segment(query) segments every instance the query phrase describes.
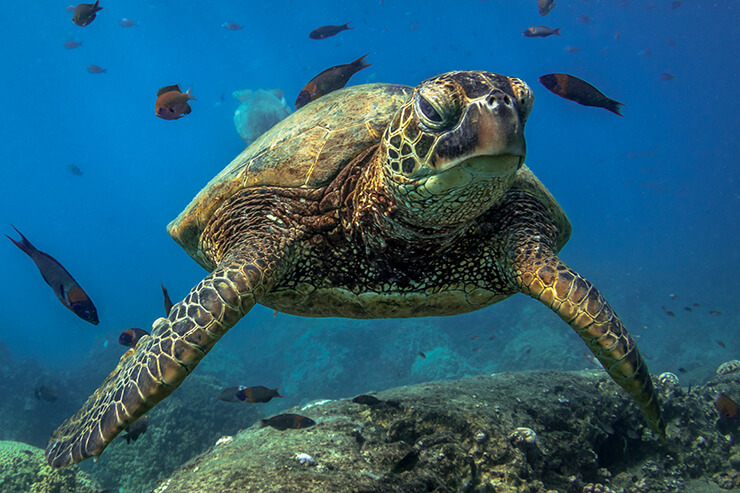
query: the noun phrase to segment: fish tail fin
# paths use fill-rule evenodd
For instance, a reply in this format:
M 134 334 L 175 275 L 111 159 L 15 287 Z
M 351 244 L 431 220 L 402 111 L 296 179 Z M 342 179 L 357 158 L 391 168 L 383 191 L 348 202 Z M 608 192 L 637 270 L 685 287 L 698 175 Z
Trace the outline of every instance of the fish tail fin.
M 281 387 L 276 387 L 278 388 L 273 389 L 276 395 L 274 396 L 280 398 L 284 398 L 284 396 L 279 394 L 279 388 Z
M 259 429 L 261 429 L 267 426 L 267 420 L 263 419 L 258 419 Z
M 342 26 L 343 28 L 344 26 L 345 30 L 355 29 L 351 27 L 349 27 L 349 25 L 351 21 L 346 23 Z
M 187 100 L 198 100 L 191 95 L 192 90 L 192 86 L 190 86 L 188 90 L 183 94 L 186 96 L 187 96 Z
M 626 105 L 617 101 L 609 99 L 605 107 L 607 110 L 616 114 L 621 117 L 624 117 L 621 112 L 621 107 Z
M 20 235 L 21 239 L 20 241 L 17 241 L 10 237 L 9 235 L 4 235 L 9 239 L 19 248 L 24 252 L 30 256 L 32 256 L 37 250 L 27 239 L 15 226 L 11 225 L 16 232 Z
M 99 0 L 96 0 L 93 6 L 93 10 L 96 11 L 102 10 L 104 8 L 99 6 Z
M 560 29 L 562 28 L 558 28 L 554 29 L 554 30 L 553 34 L 559 36 L 563 36 L 560 33 Z
M 362 56 L 353 62 L 352 61 L 352 65 L 356 68 L 355 72 L 368 67 L 372 65 L 371 64 L 367 64 L 364 59 L 369 55 L 369 53 Z

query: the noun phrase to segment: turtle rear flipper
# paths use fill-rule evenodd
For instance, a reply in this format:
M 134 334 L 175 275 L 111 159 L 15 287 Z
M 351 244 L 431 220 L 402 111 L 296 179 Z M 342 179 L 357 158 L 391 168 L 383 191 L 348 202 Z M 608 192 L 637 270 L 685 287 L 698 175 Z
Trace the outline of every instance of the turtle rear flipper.
M 65 421 L 53 434 L 46 448 L 46 459 L 52 467 L 66 467 L 91 457 L 97 457 L 119 433 L 175 390 L 221 337 L 243 317 L 255 304 L 255 290 L 259 292 L 263 289 L 263 278 L 272 263 L 255 254 L 257 247 L 234 249 L 229 256 L 230 261 L 224 262 L 194 288 L 184 300 L 174 306 L 168 318 L 159 318 L 153 325 L 152 334 L 141 339 L 135 347 L 124 354 L 118 365 L 77 413 Z M 256 259 L 248 263 L 247 258 Z
M 616 383 L 626 390 L 639 405 L 650 428 L 661 436 L 665 436 L 665 425 L 662 419 L 658 398 L 647 367 L 640 354 L 635 342 L 618 317 L 598 290 L 588 281 L 566 265 L 556 255 L 548 255 L 546 247 L 522 248 L 520 252 L 533 251 L 538 253 L 529 258 L 520 259 L 517 263 L 517 280 L 522 291 L 543 303 L 554 311 L 576 331 Z

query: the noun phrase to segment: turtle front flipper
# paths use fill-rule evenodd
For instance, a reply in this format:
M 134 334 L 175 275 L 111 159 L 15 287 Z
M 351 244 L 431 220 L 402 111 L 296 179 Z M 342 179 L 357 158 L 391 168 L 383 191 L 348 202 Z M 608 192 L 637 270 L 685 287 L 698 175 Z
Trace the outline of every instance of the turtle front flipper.
M 153 325 L 152 334 L 141 339 L 135 347 L 124 354 L 118 365 L 77 413 L 65 421 L 53 434 L 46 448 L 46 460 L 53 467 L 66 467 L 90 457 L 97 457 L 119 433 L 175 390 L 221 337 L 253 307 L 257 296 L 264 291 L 266 275 L 275 262 L 274 258 L 269 261 L 262 255 L 255 255 L 257 248 L 245 247 L 236 249 L 209 275 L 194 288 L 184 300 L 174 306 L 168 318 L 159 318 Z
M 516 281 L 522 291 L 548 306 L 572 327 L 598 359 L 615 382 L 625 389 L 639 405 L 651 429 L 664 437 L 665 429 L 657 396 L 646 364 L 643 360 L 635 342 L 611 307 L 597 289 L 588 281 L 566 265 L 556 255 L 545 253 L 548 249 L 540 244 L 518 249 L 520 255 L 516 262 Z

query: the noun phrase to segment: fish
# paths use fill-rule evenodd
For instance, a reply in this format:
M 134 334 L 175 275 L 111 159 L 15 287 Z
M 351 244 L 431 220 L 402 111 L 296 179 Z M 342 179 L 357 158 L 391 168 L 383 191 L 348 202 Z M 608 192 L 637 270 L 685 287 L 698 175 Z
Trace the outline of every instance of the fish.
M 593 22 L 593 21 L 589 16 L 585 15 L 581 15 L 578 17 L 578 21 L 581 23 L 589 23 Z
M 674 318 L 675 317 L 675 313 L 671 311 L 667 311 L 667 309 L 665 312 L 667 316 L 672 317 L 670 318 Z
M 104 8 L 99 6 L 99 0 L 97 0 L 93 3 L 80 3 L 75 7 L 72 19 L 73 23 L 81 27 L 84 27 L 90 24 L 96 18 L 97 12 Z
M 118 341 L 121 345 L 132 348 L 135 347 L 141 338 L 149 334 L 148 332 L 140 328 L 131 328 L 123 331 L 119 336 Z
M 669 295 L 670 299 L 674 300 L 678 299 L 678 295 L 672 294 Z
M 568 53 L 578 53 L 582 50 L 579 48 L 574 46 L 568 45 L 564 47 L 564 51 Z
M 365 394 L 363 394 L 353 398 L 352 401 L 354 403 L 362 404 L 370 406 L 375 406 L 380 405 L 385 402 L 373 396 Z
M 669 81 L 675 79 L 675 75 L 672 74 L 667 72 L 664 72 L 659 75 L 659 76 L 661 80 L 665 81 Z
M 423 359 L 426 359 L 427 356 L 426 355 L 423 351 L 421 351 L 417 354 Z
M 130 19 L 126 18 L 123 18 L 118 21 L 118 25 L 122 27 L 133 27 L 138 25 L 138 23 Z
M 237 392 L 238 392 L 246 387 L 240 386 L 232 386 L 234 387 L 229 387 L 223 390 L 215 399 L 220 400 L 226 402 L 240 402 L 242 399 L 237 398 Z
M 316 40 L 325 39 L 336 35 L 341 32 L 345 30 L 350 30 L 355 28 L 348 27 L 349 22 L 342 25 L 331 25 L 323 26 L 313 30 L 309 34 L 309 38 Z
M 155 112 L 156 116 L 166 120 L 175 120 L 181 118 L 182 116 L 190 114 L 192 109 L 188 103 L 189 100 L 196 100 L 191 94 L 192 87 L 187 92 L 182 93 L 178 85 L 173 85 L 160 88 L 157 93 L 157 98 L 155 104 Z
M 129 425 L 125 430 L 126 433 L 121 437 L 128 443 L 132 441 L 136 441 L 141 435 L 147 431 L 149 423 L 149 419 L 146 415 Z
M 538 11 L 541 16 L 545 16 L 548 15 L 555 5 L 554 0 L 538 0 Z
M 288 414 L 279 414 L 269 418 L 259 420 L 260 425 L 259 429 L 269 426 L 278 430 L 283 431 L 289 429 L 304 429 L 316 425 L 315 421 L 307 417 L 301 415 L 286 413 Z
M 722 341 L 718 339 L 715 341 L 720 348 L 725 349 L 726 347 L 725 343 Z
M 78 176 L 83 176 L 83 173 L 81 169 L 74 164 L 69 164 L 67 167 L 68 171 L 73 175 Z
M 672 2 L 670 7 L 672 11 L 682 6 L 682 0 L 676 0 Z
M 74 49 L 82 45 L 82 42 L 78 42 L 73 40 L 69 40 L 64 43 L 64 45 L 63 45 L 65 49 Z
M 695 307 L 699 307 L 702 306 L 698 303 L 693 303 L 693 306 Z
M 539 79 L 540 83 L 555 94 L 585 106 L 600 107 L 620 116 L 624 116 L 620 113 L 620 108 L 623 104 L 607 97 L 592 85 L 581 79 L 571 75 L 559 73 L 542 75 Z
M 559 32 L 561 28 L 551 28 L 547 26 L 541 25 L 529 27 L 523 32 L 523 36 L 528 37 L 547 37 L 553 35 L 561 36 L 560 32 Z
M 685 308 L 684 306 L 684 310 L 688 312 L 692 312 L 693 311 L 691 307 L 686 306 Z
M 35 248 L 15 227 L 11 225 L 22 238 L 19 242 L 7 235 L 5 236 L 31 258 L 36 264 L 46 283 L 51 287 L 62 304 L 84 320 L 96 326 L 99 322 L 97 311 L 92 301 L 79 284 L 59 262 L 51 256 Z
M 304 106 L 310 102 L 333 91 L 343 88 L 354 74 L 360 70 L 371 66 L 364 63 L 364 58 L 369 54 L 367 54 L 350 63 L 331 67 L 323 71 L 309 81 L 299 94 L 295 103 L 295 108 L 298 109 Z
M 279 387 L 273 389 L 269 389 L 263 386 L 253 386 L 251 387 L 241 387 L 236 393 L 236 397 L 241 401 L 246 401 L 252 403 L 267 403 L 273 398 L 283 398 L 284 396 L 280 395 L 278 391 Z
M 679 367 L 678 370 L 678 372 L 683 374 L 687 373 L 687 370 L 683 367 Z
M 34 391 L 34 395 L 37 400 L 41 400 L 49 402 L 53 402 L 57 400 L 57 393 L 56 389 L 50 386 L 46 385 L 39 385 Z
M 173 303 L 168 293 L 168 291 L 166 287 L 161 282 L 161 288 L 163 293 L 164 303 L 165 312 L 165 316 L 169 316 L 173 306 Z
M 724 394 L 720 394 L 715 401 L 715 407 L 719 412 L 722 417 L 733 420 L 738 418 L 738 409 L 737 405 L 734 400 Z
M 713 316 L 718 316 L 722 315 L 722 312 L 714 310 L 709 310 L 709 312 L 708 313 Z
M 231 30 L 234 31 L 243 29 L 244 26 L 242 26 L 236 23 L 231 22 L 227 22 L 222 24 L 222 27 L 227 30 Z
M 101 74 L 107 72 L 107 70 L 103 68 L 93 64 L 87 66 L 87 71 L 92 74 Z

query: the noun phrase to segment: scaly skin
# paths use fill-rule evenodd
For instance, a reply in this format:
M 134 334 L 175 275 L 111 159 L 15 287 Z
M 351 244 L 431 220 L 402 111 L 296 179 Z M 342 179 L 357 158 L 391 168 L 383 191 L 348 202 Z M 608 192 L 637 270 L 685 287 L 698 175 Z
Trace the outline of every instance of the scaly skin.
M 110 442 L 123 430 L 175 390 L 223 335 L 254 306 L 255 300 L 266 288 L 263 282 L 264 276 L 280 256 L 267 248 L 255 249 L 246 238 L 216 270 L 201 281 L 184 300 L 174 306 L 168 318 L 159 318 L 153 325 L 152 334 L 141 339 L 137 345 L 124 354 L 118 365 L 76 414 L 68 419 L 54 433 L 46 450 L 46 459 L 52 467 L 64 467 L 101 454 Z

